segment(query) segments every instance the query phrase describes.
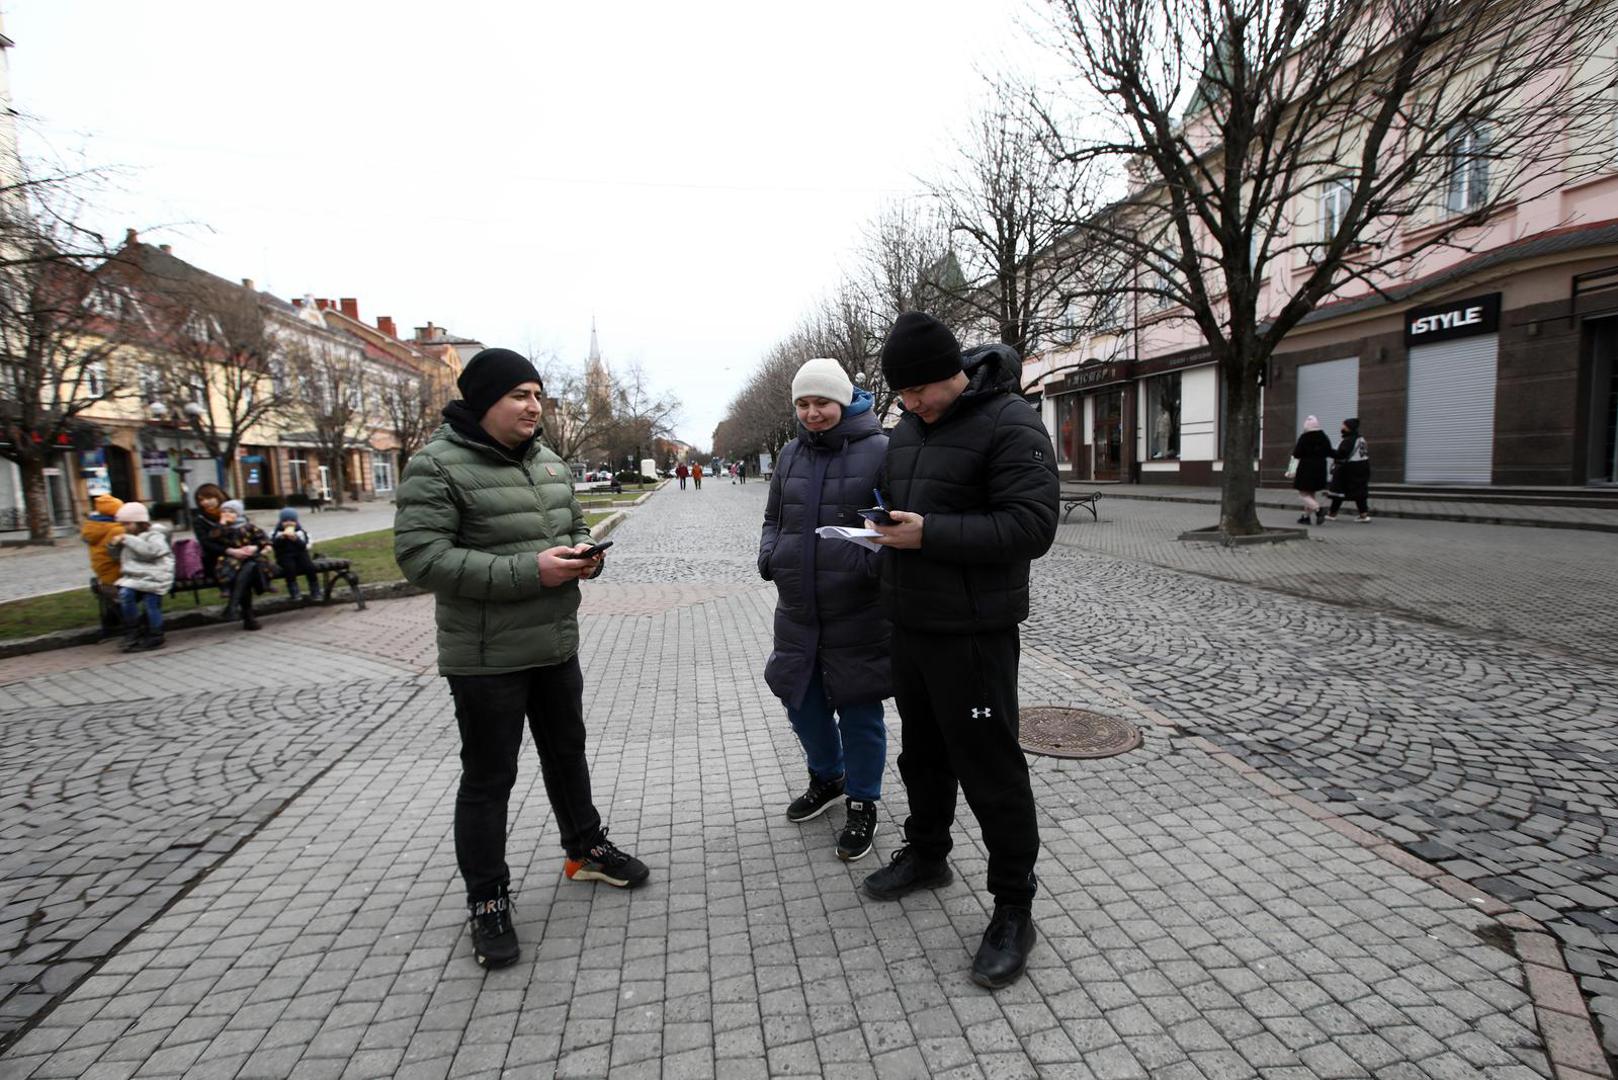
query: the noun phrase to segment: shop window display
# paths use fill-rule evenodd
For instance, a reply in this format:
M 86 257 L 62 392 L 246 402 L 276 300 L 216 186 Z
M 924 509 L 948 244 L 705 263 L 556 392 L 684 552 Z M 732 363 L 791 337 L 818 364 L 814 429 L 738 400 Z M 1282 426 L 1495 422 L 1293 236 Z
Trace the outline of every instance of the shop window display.
M 1147 380 L 1147 430 L 1149 460 L 1177 460 L 1180 455 L 1181 378 L 1179 372 Z

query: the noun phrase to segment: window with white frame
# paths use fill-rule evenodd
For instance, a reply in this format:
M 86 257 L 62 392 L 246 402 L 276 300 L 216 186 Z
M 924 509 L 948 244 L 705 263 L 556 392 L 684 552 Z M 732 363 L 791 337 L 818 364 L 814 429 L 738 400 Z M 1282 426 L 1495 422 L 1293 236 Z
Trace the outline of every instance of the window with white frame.
M 1451 127 L 1447 153 L 1447 178 L 1444 209 L 1454 214 L 1471 212 L 1483 205 L 1488 198 L 1489 176 L 1489 133 L 1487 125 L 1479 121 L 1465 121 Z
M 97 361 L 84 365 L 82 376 L 82 386 L 89 397 L 100 398 L 109 392 L 108 372 L 107 364 L 103 361 Z
M 1328 181 L 1323 185 L 1319 197 L 1319 238 L 1322 243 L 1330 243 L 1341 230 L 1348 211 L 1352 196 L 1352 185 L 1347 178 L 1337 178 Z
M 162 374 L 156 366 L 149 364 L 141 364 L 138 370 L 138 382 L 139 390 L 142 401 L 149 403 L 158 401 L 163 395 L 163 385 Z
M 391 458 L 383 455 L 373 455 L 373 470 L 374 490 L 379 493 L 392 491 L 394 487 L 394 465 Z
M 1165 248 L 1160 257 L 1152 260 L 1148 276 L 1148 307 L 1154 311 L 1161 311 L 1173 306 L 1176 302 L 1174 297 L 1175 275 L 1173 263 L 1178 257 L 1178 252 L 1172 248 Z

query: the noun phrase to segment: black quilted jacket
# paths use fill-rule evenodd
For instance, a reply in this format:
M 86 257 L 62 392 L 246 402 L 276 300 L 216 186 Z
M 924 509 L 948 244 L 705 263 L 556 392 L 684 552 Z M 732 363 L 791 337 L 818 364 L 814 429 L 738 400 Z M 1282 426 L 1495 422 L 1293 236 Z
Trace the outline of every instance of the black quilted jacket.
M 896 626 L 929 633 L 960 634 L 1014 627 L 1029 615 L 1029 563 L 1050 549 L 1057 528 L 1059 485 L 1052 444 L 1037 411 L 1019 393 L 1021 362 L 1014 350 L 1001 344 L 972 349 L 962 359 L 970 383 L 949 411 L 929 426 L 907 412 L 892 432 L 887 455 L 885 496 L 888 507 L 925 516 L 922 547 L 918 550 L 890 550 L 882 561 L 882 607 Z

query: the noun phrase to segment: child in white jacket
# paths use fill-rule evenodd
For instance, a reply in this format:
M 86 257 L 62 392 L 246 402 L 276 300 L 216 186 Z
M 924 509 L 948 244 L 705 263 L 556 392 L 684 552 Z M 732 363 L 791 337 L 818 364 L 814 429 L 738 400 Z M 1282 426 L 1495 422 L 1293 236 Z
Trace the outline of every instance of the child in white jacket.
M 108 543 L 119 548 L 121 575 L 116 582 L 125 631 L 124 652 L 144 651 L 162 647 L 164 643 L 162 624 L 162 599 L 172 586 L 174 578 L 174 558 L 164 525 L 151 523 L 147 507 L 137 502 L 127 502 L 117 511 L 116 518 L 125 528 L 124 534 Z M 142 607 L 145 614 L 144 628 L 141 619 Z

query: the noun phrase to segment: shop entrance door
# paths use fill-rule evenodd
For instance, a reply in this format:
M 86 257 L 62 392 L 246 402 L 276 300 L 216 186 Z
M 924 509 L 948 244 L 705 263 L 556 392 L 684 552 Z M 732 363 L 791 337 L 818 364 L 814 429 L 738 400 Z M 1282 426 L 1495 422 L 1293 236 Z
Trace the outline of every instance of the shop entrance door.
M 1587 481 L 1591 483 L 1618 483 L 1618 317 L 1587 323 L 1591 337 L 1590 360 L 1591 365 Z
M 1096 394 L 1093 399 L 1094 415 L 1094 457 L 1093 478 L 1097 480 L 1117 480 L 1121 478 L 1123 441 L 1123 389 L 1119 389 Z

